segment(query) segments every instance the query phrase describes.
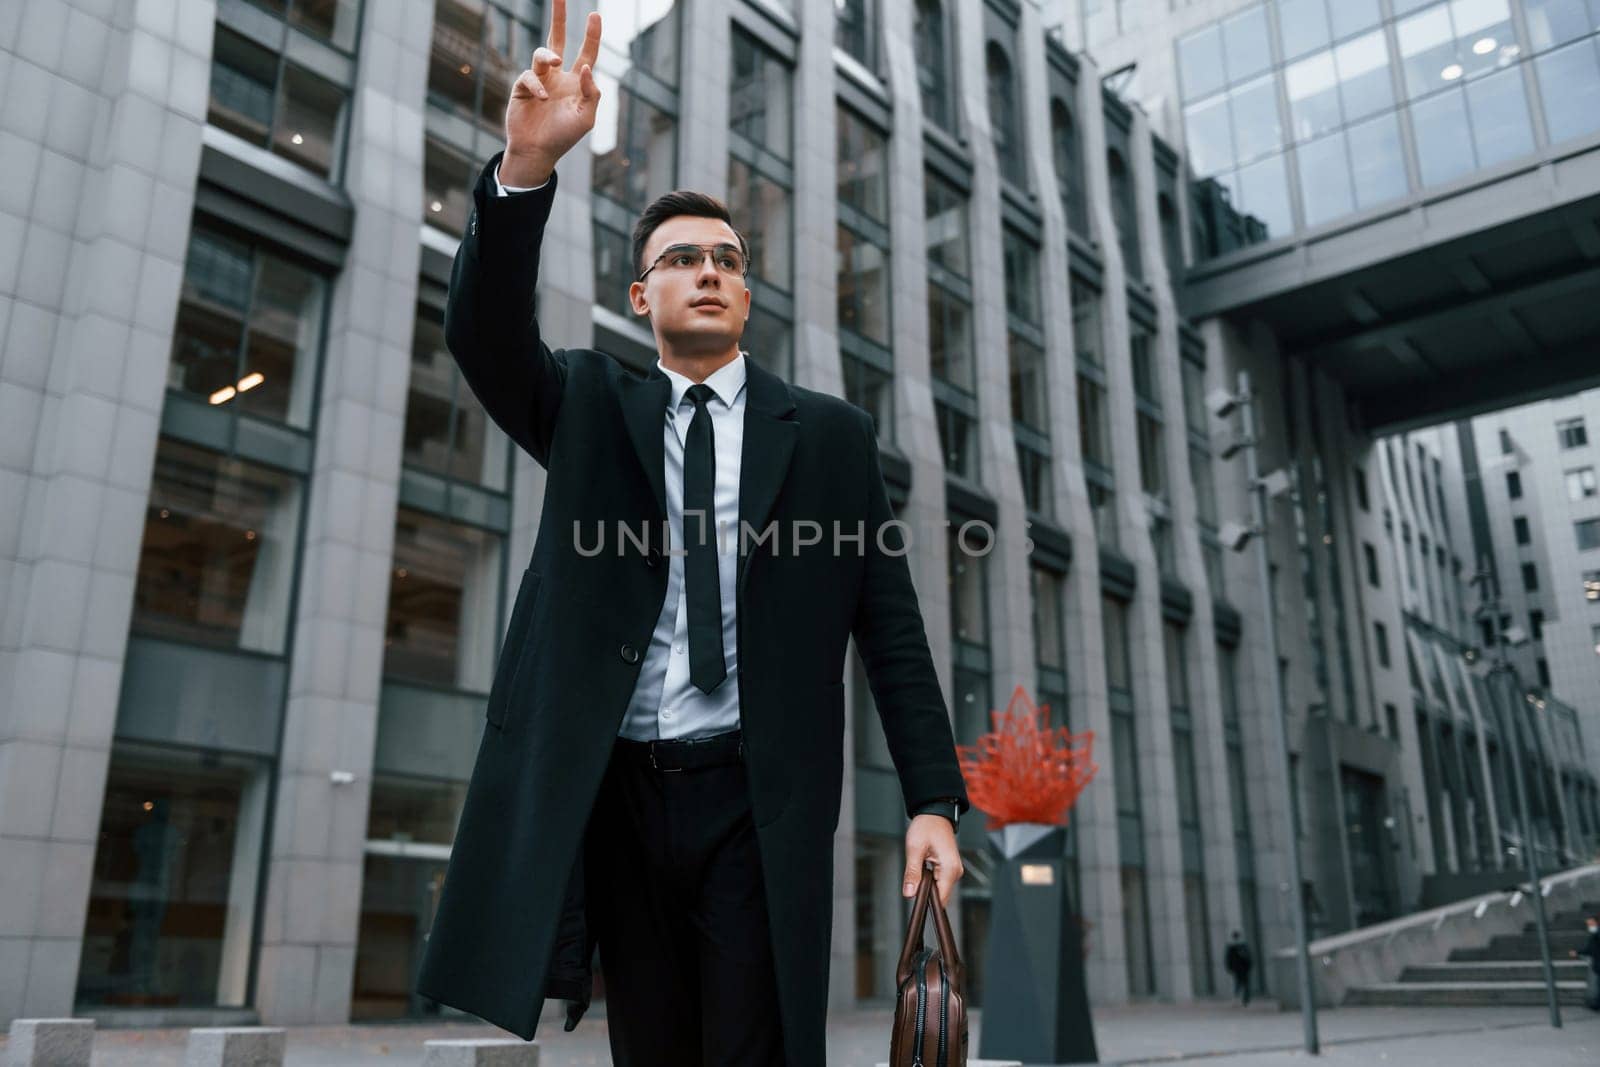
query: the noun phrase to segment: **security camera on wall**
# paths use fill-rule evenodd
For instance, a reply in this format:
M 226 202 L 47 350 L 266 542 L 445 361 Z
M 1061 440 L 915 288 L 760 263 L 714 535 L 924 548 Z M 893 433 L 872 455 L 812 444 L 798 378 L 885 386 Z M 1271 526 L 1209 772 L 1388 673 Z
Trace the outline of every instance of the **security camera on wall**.
M 1235 522 L 1229 521 L 1223 523 L 1218 534 L 1220 542 L 1230 550 L 1235 552 L 1242 551 L 1255 533 L 1254 527 Z

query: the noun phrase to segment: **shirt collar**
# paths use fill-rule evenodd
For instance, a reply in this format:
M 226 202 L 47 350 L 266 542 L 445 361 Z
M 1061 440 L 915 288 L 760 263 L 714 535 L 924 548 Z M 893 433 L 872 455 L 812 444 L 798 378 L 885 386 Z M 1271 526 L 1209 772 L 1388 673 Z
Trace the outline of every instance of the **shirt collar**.
M 741 349 L 734 359 L 719 368 L 705 379 L 705 383 L 730 408 L 747 381 L 747 369 L 745 363 L 746 352 Z M 657 365 L 669 379 L 671 386 L 668 411 L 675 411 L 680 407 L 689 388 L 696 383 L 680 373 L 665 367 L 658 355 Z

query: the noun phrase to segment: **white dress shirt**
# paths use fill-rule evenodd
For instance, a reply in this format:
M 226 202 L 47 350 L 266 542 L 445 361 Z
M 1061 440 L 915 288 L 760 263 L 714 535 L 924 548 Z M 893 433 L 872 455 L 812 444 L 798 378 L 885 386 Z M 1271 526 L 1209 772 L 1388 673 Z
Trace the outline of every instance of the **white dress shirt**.
M 656 361 L 672 385 L 664 418 L 664 482 L 671 540 L 666 593 L 619 734 L 637 740 L 672 739 L 705 736 L 739 728 L 740 716 L 737 669 L 736 571 L 739 542 L 738 516 L 746 383 L 745 352 L 739 354 L 704 380 L 715 394 L 705 405 L 711 419 L 715 454 L 714 517 L 709 528 L 701 517 L 690 517 L 689 536 L 715 538 L 721 599 L 722 639 L 726 677 L 711 693 L 703 693 L 690 680 L 684 546 L 683 464 L 686 435 L 696 407 L 686 394 L 694 381 Z M 544 187 L 507 187 L 500 183 L 497 166 L 494 177 L 498 196 L 504 196 Z M 649 533 L 659 539 L 659 529 Z

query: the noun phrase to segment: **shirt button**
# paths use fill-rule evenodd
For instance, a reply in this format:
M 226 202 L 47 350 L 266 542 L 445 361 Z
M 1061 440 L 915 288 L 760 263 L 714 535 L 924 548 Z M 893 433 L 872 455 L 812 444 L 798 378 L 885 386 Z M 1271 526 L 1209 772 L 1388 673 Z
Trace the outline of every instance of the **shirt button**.
M 623 643 L 619 650 L 621 658 L 630 665 L 639 661 L 639 653 L 631 644 Z
M 674 716 L 674 712 L 669 709 L 662 712 L 662 719 L 671 720 Z
M 683 645 L 677 645 L 674 650 L 678 654 L 684 654 L 686 651 L 686 647 Z

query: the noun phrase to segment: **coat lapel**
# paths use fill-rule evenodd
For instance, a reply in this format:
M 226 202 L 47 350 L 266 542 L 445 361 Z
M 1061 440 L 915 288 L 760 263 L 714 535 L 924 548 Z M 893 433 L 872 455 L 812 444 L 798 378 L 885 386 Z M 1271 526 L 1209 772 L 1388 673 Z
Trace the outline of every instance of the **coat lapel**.
M 737 556 L 736 594 L 741 593 L 747 574 L 747 553 L 743 549 L 743 532 L 747 524 L 754 533 L 759 534 L 767 520 L 786 476 L 799 428 L 796 409 L 789 388 L 783 380 L 746 356 L 746 405 L 741 467 L 738 532 L 741 549 Z M 787 533 L 780 533 L 780 539 L 787 539 Z
M 652 363 L 647 376 L 643 378 L 626 375 L 621 379 L 620 400 L 630 438 L 654 495 L 657 511 L 654 522 L 664 522 L 667 518 L 664 478 L 664 426 L 666 410 L 671 394 L 670 380 L 660 368 Z

